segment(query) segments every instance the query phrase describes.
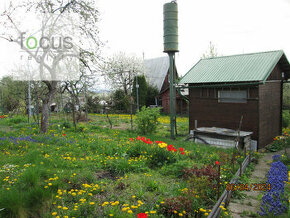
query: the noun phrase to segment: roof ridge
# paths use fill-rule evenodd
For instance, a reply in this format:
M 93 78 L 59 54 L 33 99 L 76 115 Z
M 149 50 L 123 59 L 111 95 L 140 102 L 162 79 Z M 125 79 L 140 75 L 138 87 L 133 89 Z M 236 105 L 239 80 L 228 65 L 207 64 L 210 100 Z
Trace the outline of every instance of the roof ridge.
M 199 59 L 201 60 L 208 60 L 213 59 L 224 58 L 229 57 L 240 56 L 251 55 L 258 54 L 269 53 L 280 52 L 284 53 L 285 52 L 281 49 L 282 50 L 275 50 L 260 52 L 247 53 L 243 54 L 236 54 L 232 55 L 220 56 L 216 57 L 204 58 Z

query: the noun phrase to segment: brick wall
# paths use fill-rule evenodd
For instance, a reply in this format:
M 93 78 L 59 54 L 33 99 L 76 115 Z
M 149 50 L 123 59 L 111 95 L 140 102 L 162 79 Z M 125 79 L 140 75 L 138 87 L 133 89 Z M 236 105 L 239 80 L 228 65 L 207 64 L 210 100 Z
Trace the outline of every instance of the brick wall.
M 238 129 L 239 123 L 242 115 L 243 115 L 242 130 L 245 131 L 253 131 L 253 139 L 258 140 L 258 87 L 252 87 L 248 89 L 249 94 L 249 98 L 246 103 L 222 103 L 218 102 L 217 94 L 218 90 L 213 89 L 205 92 L 214 93 L 212 97 L 199 97 L 206 91 L 199 89 L 190 89 L 190 98 L 189 113 L 190 117 L 189 121 L 190 129 L 194 129 L 195 120 L 197 120 L 198 127 L 217 127 L 234 129 Z
M 264 85 L 260 85 L 259 90 L 259 113 L 260 111 L 259 118 L 259 132 L 260 138 L 259 143 L 261 147 L 263 147 L 268 144 L 272 142 L 274 137 L 281 134 L 281 81 L 274 82 L 268 82 Z

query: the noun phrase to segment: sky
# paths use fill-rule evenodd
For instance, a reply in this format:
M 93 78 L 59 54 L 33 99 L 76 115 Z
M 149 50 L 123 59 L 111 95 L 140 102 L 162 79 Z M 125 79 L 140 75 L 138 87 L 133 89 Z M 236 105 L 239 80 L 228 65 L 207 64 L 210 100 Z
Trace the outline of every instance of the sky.
M 290 26 L 290 0 L 193 0 L 177 0 L 179 11 L 179 53 L 176 54 L 176 60 L 179 74 L 184 75 L 200 58 L 208 49 L 211 41 L 214 44 L 219 54 L 224 56 L 228 55 L 276 50 L 282 49 L 290 59 L 290 31 L 288 27 Z M 107 41 L 106 53 L 110 54 L 122 51 L 136 55 L 142 58 L 142 53 L 145 52 L 145 59 L 167 55 L 163 52 L 163 4 L 171 1 L 161 0 L 99 0 L 99 5 L 101 17 L 100 28 L 101 38 Z
M 290 0 L 193 0 L 177 0 L 179 11 L 179 51 L 176 55 L 177 70 L 180 75 L 184 75 L 200 58 L 208 50 L 210 42 L 214 44 L 219 54 L 224 56 L 228 55 L 266 51 L 282 49 L 290 61 Z M 163 56 L 167 55 L 163 51 L 163 4 L 171 1 L 165 0 L 96 0 L 96 5 L 99 9 L 100 13 L 100 21 L 97 28 L 99 28 L 101 40 L 105 42 L 105 46 L 103 49 L 103 55 L 108 56 L 121 51 L 125 52 L 129 55 L 135 55 L 142 58 L 144 53 L 145 59 Z M 10 64 L 14 57 L 13 53 L 13 49 L 9 43 L 0 38 L 0 75 L 8 71 Z M 0 7 L 0 13 L 4 6 L 5 0 L 1 0 Z M 4 30 L 0 27 L 0 32 Z

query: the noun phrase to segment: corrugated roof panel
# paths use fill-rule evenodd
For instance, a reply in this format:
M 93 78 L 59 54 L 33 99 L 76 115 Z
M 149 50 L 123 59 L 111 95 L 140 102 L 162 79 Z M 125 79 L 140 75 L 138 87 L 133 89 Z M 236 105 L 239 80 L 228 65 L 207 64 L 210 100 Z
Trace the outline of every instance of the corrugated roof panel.
M 163 57 L 151 59 L 144 60 L 144 66 L 145 64 L 144 71 L 145 71 L 144 74 L 148 83 L 158 88 L 159 93 L 161 89 L 165 78 L 167 74 L 169 67 L 169 59 L 166 55 L 165 57 Z
M 189 83 L 204 83 L 237 82 L 264 81 L 270 74 L 274 67 L 282 56 L 284 53 L 280 50 L 278 51 L 265 52 L 259 53 L 245 54 L 229 56 L 220 57 L 214 58 L 202 59 L 181 79 L 180 84 Z

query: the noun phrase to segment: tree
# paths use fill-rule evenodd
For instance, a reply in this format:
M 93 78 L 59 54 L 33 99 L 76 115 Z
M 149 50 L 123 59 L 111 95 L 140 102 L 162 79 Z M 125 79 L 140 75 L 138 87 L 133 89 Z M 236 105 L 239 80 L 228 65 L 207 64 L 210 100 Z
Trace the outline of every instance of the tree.
M 81 61 L 81 64 L 87 68 L 94 65 L 99 56 L 98 49 L 101 45 L 98 35 L 98 30 L 96 26 L 99 14 L 97 9 L 95 9 L 95 2 L 92 0 L 70 0 L 66 1 L 54 0 L 47 1 L 39 0 L 26 0 L 16 6 L 11 0 L 10 6 L 2 15 L 1 25 L 5 26 L 6 31 L 0 37 L 11 42 L 18 44 L 32 59 L 33 63 L 37 65 L 40 79 L 46 88 L 46 94 L 41 97 L 42 103 L 41 132 L 45 133 L 48 129 L 49 106 L 52 101 L 57 90 L 58 80 L 58 72 L 62 72 L 63 62 L 72 62 L 72 59 Z M 31 47 L 27 44 L 29 38 L 37 44 L 36 38 L 31 34 L 26 40 L 27 46 L 23 46 L 25 29 L 19 29 L 24 26 L 20 15 L 24 14 L 28 17 L 33 16 L 34 14 L 38 15 L 41 22 L 41 27 L 38 31 L 40 39 L 40 45 L 36 48 L 35 52 L 31 52 Z M 76 15 L 79 21 L 78 35 L 87 39 L 78 43 L 77 40 L 67 43 L 67 47 L 60 43 L 57 45 L 62 45 L 61 49 L 53 44 L 53 37 L 57 36 L 63 40 L 73 32 L 67 32 L 68 26 L 74 26 Z M 67 22 L 66 23 L 60 22 L 63 17 Z
M 13 113 L 21 111 L 25 111 L 27 101 L 27 85 L 25 82 L 17 81 L 13 81 L 11 77 L 3 77 L 0 82 L 1 102 L 1 108 L 3 112 L 3 113 L 7 113 L 11 112 Z
M 210 43 L 208 51 L 207 51 L 202 55 L 202 59 L 209 58 L 211 58 L 220 56 L 222 56 L 218 54 L 216 46 L 210 41 Z
M 113 94 L 113 98 L 114 110 L 118 111 L 127 112 L 129 111 L 130 101 L 130 97 L 127 95 L 125 93 L 122 89 L 117 89 Z
M 288 110 L 290 110 L 290 84 L 285 83 L 283 86 L 283 109 Z
M 143 61 L 140 59 L 134 56 L 127 56 L 125 53 L 121 52 L 117 54 L 116 54 L 109 58 L 108 59 L 102 68 L 103 75 L 105 76 L 109 84 L 111 84 L 112 88 L 116 90 L 121 89 L 124 91 L 125 95 L 130 95 L 131 93 L 134 78 L 137 73 L 143 73 Z
M 158 89 L 155 86 L 149 85 L 148 86 L 146 100 L 146 106 L 155 105 L 156 103 L 156 101 L 155 100 L 159 93 Z
M 87 100 L 87 104 L 88 112 L 91 113 L 99 113 L 100 109 L 101 109 L 100 98 L 97 96 L 89 96 Z
M 141 108 L 146 105 L 147 91 L 148 83 L 147 85 L 146 79 L 144 75 L 140 75 L 142 76 L 136 76 L 134 77 L 133 86 L 133 90 L 132 94 L 135 100 L 136 105 L 137 103 L 137 98 L 138 98 L 139 104 L 139 108 L 137 109 Z M 136 87 L 137 83 L 137 79 L 138 81 L 138 86 L 139 84 L 138 93 L 138 97 L 137 95 L 137 89 Z

